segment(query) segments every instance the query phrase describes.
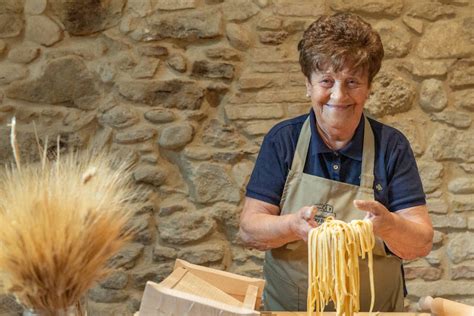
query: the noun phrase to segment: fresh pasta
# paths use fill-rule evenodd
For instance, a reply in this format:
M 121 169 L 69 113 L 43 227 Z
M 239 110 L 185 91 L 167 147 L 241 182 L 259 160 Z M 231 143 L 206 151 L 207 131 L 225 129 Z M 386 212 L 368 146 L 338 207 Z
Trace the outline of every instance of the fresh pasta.
M 307 306 L 308 316 L 312 315 L 312 311 L 316 311 L 316 315 L 321 315 L 329 301 L 333 301 L 336 309 L 336 314 L 349 316 L 360 310 L 360 294 L 359 256 L 364 260 L 367 255 L 369 269 L 371 298 L 370 313 L 373 309 L 375 298 L 372 250 L 375 244 L 375 238 L 373 233 L 372 222 L 368 220 L 354 220 L 348 223 L 328 217 L 323 224 L 309 232 L 308 239 L 308 289 Z

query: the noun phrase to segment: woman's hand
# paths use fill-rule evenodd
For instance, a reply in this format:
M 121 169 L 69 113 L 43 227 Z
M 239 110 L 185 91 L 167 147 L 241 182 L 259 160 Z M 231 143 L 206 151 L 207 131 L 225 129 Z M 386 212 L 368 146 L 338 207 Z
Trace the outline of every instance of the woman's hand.
M 378 236 L 382 236 L 386 234 L 393 229 L 394 225 L 394 221 L 393 214 L 383 205 L 379 201 L 359 200 L 354 200 L 354 206 L 358 209 L 367 212 L 366 219 L 368 218 L 372 221 L 374 234 Z
M 372 221 L 373 225 L 374 234 L 383 239 L 385 243 L 392 252 L 401 258 L 409 260 L 419 257 L 426 256 L 432 249 L 433 229 L 426 205 L 421 205 L 399 210 L 395 212 L 391 212 L 380 203 L 376 201 L 355 200 L 354 204 L 356 208 L 368 212 L 366 217 Z
M 317 222 L 314 220 L 317 210 L 316 206 L 305 206 L 298 210 L 296 213 L 292 214 L 293 216 L 290 226 L 292 231 L 298 238 L 304 240 L 305 242 L 307 241 L 309 230 L 318 226 Z

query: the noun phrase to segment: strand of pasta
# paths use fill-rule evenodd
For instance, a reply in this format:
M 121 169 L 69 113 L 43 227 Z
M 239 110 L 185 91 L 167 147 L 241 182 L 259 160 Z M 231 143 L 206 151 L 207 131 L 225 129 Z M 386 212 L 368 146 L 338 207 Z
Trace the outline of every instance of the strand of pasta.
M 360 293 L 359 256 L 364 260 L 367 255 L 370 279 L 371 300 L 370 313 L 373 309 L 375 298 L 372 250 L 375 244 L 375 239 L 372 228 L 372 222 L 368 220 L 354 220 L 348 223 L 328 217 L 323 224 L 309 232 L 308 241 L 308 289 L 307 306 L 308 316 L 315 310 L 317 316 L 321 315 L 329 301 L 333 301 L 336 308 L 336 314 L 349 316 L 360 310 Z

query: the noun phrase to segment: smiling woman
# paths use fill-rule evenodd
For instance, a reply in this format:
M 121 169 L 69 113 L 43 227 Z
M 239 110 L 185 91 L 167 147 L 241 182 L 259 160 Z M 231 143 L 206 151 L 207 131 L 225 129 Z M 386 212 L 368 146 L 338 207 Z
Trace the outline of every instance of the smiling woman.
M 264 270 L 266 281 L 264 301 L 266 310 L 306 310 L 308 271 L 307 264 L 308 252 L 306 243 L 309 231 L 330 216 L 345 222 L 365 218 L 372 223 L 375 240 L 373 252 L 374 286 L 375 294 L 374 311 L 402 311 L 405 291 L 401 259 L 411 259 L 428 254 L 432 245 L 433 230 L 428 214 L 423 189 L 413 153 L 407 140 L 399 131 L 363 115 L 363 108 L 369 94 L 372 80 L 380 69 L 384 52 L 380 38 L 370 25 L 357 16 L 350 14 L 338 14 L 330 16 L 322 16 L 308 27 L 298 45 L 301 69 L 306 78 L 307 94 L 311 101 L 309 114 L 281 122 L 272 128 L 264 140 L 247 188 L 245 205 L 241 217 L 240 235 L 243 241 L 253 247 L 266 251 Z M 360 263 L 360 295 L 358 305 L 361 311 L 368 311 L 371 305 L 367 260 Z M 334 310 L 334 305 L 329 305 L 320 309 Z M 337 301 L 340 310 L 343 302 Z

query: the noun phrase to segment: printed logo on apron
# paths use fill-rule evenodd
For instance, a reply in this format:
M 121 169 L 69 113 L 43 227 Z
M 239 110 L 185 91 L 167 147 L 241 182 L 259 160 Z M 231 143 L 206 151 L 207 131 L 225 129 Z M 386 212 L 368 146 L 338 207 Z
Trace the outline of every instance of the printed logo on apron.
M 336 218 L 336 214 L 334 211 L 334 207 L 331 205 L 326 203 L 322 203 L 320 204 L 315 204 L 313 205 L 317 208 L 317 212 L 314 218 L 315 221 L 319 224 L 320 224 L 324 223 L 325 219 L 330 216 L 334 218 Z

